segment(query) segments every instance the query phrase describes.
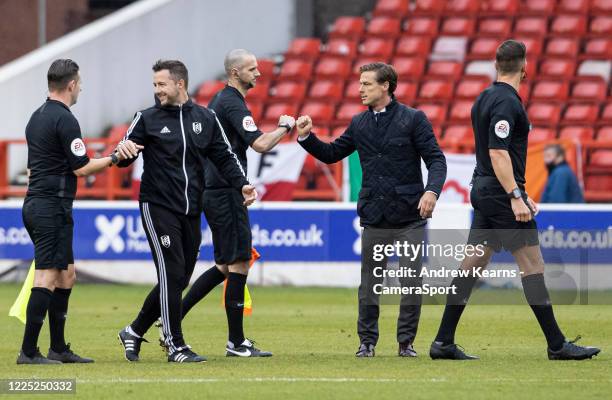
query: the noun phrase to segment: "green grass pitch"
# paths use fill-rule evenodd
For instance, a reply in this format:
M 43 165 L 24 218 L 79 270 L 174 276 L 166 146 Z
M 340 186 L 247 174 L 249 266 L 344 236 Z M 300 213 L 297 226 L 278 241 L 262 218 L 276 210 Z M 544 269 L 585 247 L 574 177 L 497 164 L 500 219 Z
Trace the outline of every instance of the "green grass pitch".
M 157 342 L 156 329 L 148 333 L 149 344 L 143 343 L 140 363 L 127 363 L 115 335 L 135 316 L 149 288 L 144 286 L 90 285 L 76 286 L 71 301 L 66 335 L 76 353 L 95 358 L 95 365 L 17 366 L 15 362 L 22 336 L 23 326 L 17 319 L 7 317 L 8 310 L 20 288 L 15 284 L 2 284 L 0 288 L 0 309 L 3 313 L 0 335 L 0 378 L 76 378 L 78 398 L 186 399 L 190 398 L 213 399 L 341 399 L 394 398 L 505 399 L 603 399 L 612 397 L 612 305 L 558 306 L 555 312 L 567 337 L 582 334 L 584 344 L 600 346 L 604 351 L 595 359 L 579 362 L 551 362 L 547 360 L 545 342 L 533 315 L 526 305 L 475 305 L 467 308 L 458 330 L 457 342 L 482 359 L 472 362 L 432 361 L 428 356 L 428 348 L 438 326 L 442 311 L 442 306 L 428 305 L 423 307 L 420 327 L 415 346 L 420 356 L 416 359 L 398 358 L 395 338 L 396 306 L 382 306 L 380 322 L 381 334 L 376 357 L 371 359 L 357 359 L 353 356 L 358 344 L 356 333 L 356 290 L 311 288 L 251 288 L 254 299 L 254 314 L 245 320 L 246 333 L 275 355 L 269 359 L 224 358 L 226 331 L 225 311 L 220 307 L 220 291 L 216 290 L 194 309 L 184 322 L 184 334 L 194 350 L 208 356 L 209 362 L 196 365 L 168 364 Z M 45 323 L 39 344 L 44 354 L 48 347 L 48 328 Z M 76 397 L 72 395 L 52 395 L 54 399 Z M 50 395 L 38 395 L 33 398 L 44 398 Z

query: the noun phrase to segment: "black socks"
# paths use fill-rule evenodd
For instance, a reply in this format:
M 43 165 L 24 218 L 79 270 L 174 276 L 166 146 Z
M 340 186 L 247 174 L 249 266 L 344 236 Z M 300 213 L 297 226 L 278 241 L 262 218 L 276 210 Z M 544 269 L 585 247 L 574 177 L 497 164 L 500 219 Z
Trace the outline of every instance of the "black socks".
M 221 283 L 227 278 L 225 276 L 215 265 L 201 275 L 194 283 L 183 299 L 182 306 L 182 313 L 183 319 L 190 309 L 202 299 L 215 287 Z
M 25 330 L 22 345 L 22 349 L 25 355 L 32 357 L 36 352 L 39 335 L 50 304 L 53 292 L 48 289 L 40 287 L 33 287 L 31 290 L 31 295 L 27 306 Z
M 238 346 L 245 340 L 243 330 L 244 291 L 245 286 L 248 276 L 237 273 L 230 272 L 228 276 L 228 281 L 225 296 L 226 313 L 228 321 L 229 339 L 235 346 Z
M 450 292 L 447 297 L 447 302 L 438 332 L 435 341 L 445 344 L 450 344 L 454 343 L 454 337 L 458 323 L 468 301 L 473 287 L 478 279 L 479 278 L 470 276 L 468 277 L 457 277 L 453 279 L 451 286 L 455 286 L 456 295 Z
M 65 340 L 64 334 L 69 298 L 71 293 L 71 289 L 55 288 L 50 301 L 48 312 L 49 316 L 50 338 L 50 347 L 54 352 L 59 353 L 66 351 L 67 347 Z
M 523 277 L 522 282 L 524 292 L 526 299 L 535 315 L 546 338 L 549 348 L 554 351 L 559 350 L 564 343 L 565 339 L 556 321 L 547 289 L 545 285 L 543 274 L 534 274 Z

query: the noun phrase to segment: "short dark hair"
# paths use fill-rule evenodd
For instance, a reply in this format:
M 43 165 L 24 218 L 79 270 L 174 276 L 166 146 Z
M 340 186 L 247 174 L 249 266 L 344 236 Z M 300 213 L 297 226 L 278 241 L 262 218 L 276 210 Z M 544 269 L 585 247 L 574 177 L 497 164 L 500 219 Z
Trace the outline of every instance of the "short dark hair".
M 520 71 L 524 64 L 526 55 L 526 47 L 524 43 L 516 40 L 506 40 L 497 48 L 496 57 L 497 69 L 499 73 L 506 74 L 516 73 Z
M 182 79 L 185 83 L 185 88 L 189 87 L 188 86 L 188 71 L 184 63 L 178 60 L 159 60 L 153 65 L 152 69 L 155 73 L 164 70 L 168 70 L 173 80 L 177 82 Z
M 544 150 L 553 150 L 555 151 L 557 156 L 560 156 L 565 160 L 566 157 L 565 150 L 560 144 L 549 144 L 545 146 Z
M 47 74 L 48 88 L 51 91 L 57 91 L 65 89 L 70 81 L 76 79 L 79 69 L 79 67 L 77 63 L 70 59 L 56 59 L 50 66 Z
M 389 85 L 388 92 L 392 96 L 397 86 L 398 75 L 394 68 L 390 65 L 385 63 L 379 62 L 372 63 L 363 65 L 359 68 L 360 73 L 371 71 L 376 71 L 376 81 L 380 84 L 388 81 Z

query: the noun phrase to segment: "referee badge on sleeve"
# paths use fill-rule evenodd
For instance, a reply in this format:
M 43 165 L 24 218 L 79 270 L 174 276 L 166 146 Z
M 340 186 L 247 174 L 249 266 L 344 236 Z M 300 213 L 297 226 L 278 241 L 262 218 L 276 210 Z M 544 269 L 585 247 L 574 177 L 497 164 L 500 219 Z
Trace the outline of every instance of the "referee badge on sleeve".
M 508 137 L 510 133 L 510 127 L 508 121 L 504 120 L 499 120 L 495 125 L 494 129 L 495 133 L 499 138 L 504 139 Z
M 249 132 L 254 132 L 258 129 L 252 117 L 253 116 L 245 116 L 242 121 L 243 129 Z
M 70 147 L 71 151 L 75 156 L 80 157 L 85 155 L 86 153 L 86 148 L 84 143 L 81 138 L 76 138 L 71 142 Z

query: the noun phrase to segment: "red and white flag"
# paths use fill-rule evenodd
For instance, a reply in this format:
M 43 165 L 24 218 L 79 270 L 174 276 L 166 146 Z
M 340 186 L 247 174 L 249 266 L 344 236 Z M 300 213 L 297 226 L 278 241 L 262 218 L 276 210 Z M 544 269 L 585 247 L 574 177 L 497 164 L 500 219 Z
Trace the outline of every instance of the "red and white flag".
M 301 146 L 293 141 L 288 143 L 280 143 L 267 153 L 257 153 L 253 149 L 249 148 L 247 152 L 248 170 L 248 178 L 251 184 L 255 185 L 260 196 L 260 200 L 271 201 L 291 201 L 293 191 L 297 183 L 307 154 Z

